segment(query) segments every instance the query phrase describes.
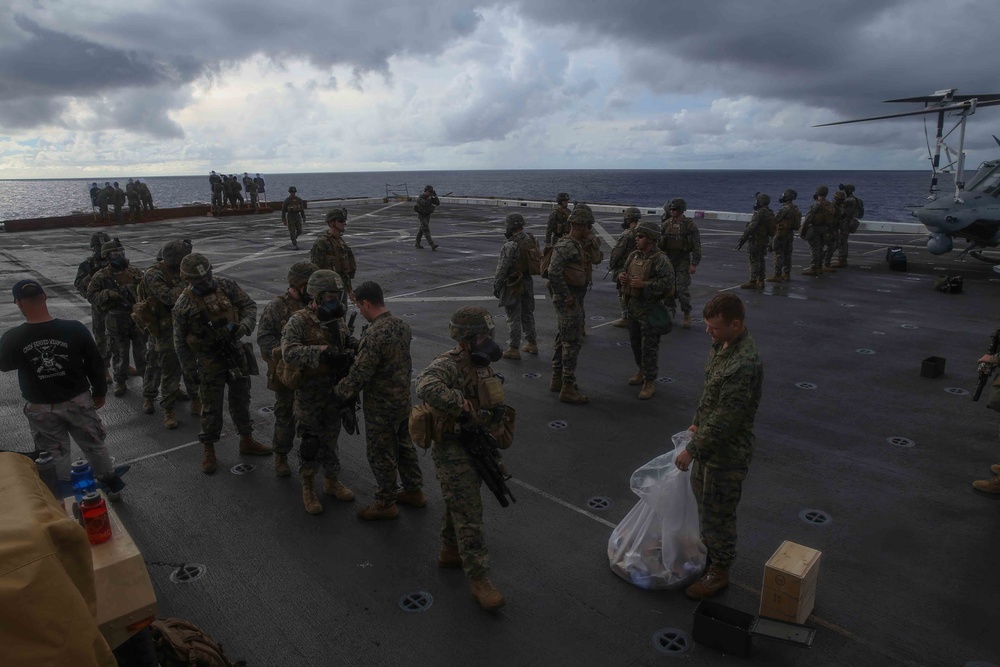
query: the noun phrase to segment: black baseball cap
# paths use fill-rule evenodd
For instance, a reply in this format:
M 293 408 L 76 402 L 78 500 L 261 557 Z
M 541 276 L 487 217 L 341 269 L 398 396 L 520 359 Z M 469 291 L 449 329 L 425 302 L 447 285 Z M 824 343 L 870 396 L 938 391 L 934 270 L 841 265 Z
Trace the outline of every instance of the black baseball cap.
M 31 279 L 24 279 L 17 282 L 12 289 L 12 294 L 15 301 L 23 299 L 30 298 L 45 294 L 44 290 L 38 281 Z

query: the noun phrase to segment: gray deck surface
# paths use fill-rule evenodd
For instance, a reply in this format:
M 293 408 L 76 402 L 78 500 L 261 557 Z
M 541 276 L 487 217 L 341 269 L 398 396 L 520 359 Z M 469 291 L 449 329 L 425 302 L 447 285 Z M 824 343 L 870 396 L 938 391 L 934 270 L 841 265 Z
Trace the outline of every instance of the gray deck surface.
M 420 458 L 431 503 L 424 509 L 401 508 L 401 520 L 370 525 L 354 517 L 374 496 L 362 435 L 341 435 L 342 480 L 359 494 L 352 504 L 325 499 L 326 512 L 316 518 L 303 512 L 297 478 L 276 479 L 270 459 L 237 456 L 236 437 L 227 416 L 217 475 L 201 474 L 197 422 L 180 403 L 181 428 L 166 432 L 157 416 L 142 415 L 139 378 L 102 410 L 116 461 L 135 461 L 118 511 L 149 561 L 205 564 L 208 574 L 192 584 L 170 583 L 171 566 L 149 566 L 162 615 L 191 619 L 250 665 L 570 665 L 738 664 L 742 661 L 699 645 L 672 659 L 653 648 L 653 633 L 668 626 L 690 632 L 695 605 L 680 593 L 639 590 L 610 572 L 606 552 L 610 531 L 637 502 L 627 485 L 631 471 L 670 448 L 669 435 L 687 427 L 699 398 L 709 340 L 698 322 L 690 332 L 676 328 L 661 344 L 661 382 L 653 400 L 640 402 L 626 380 L 635 370 L 625 331 L 607 325 L 619 315 L 616 294 L 601 268 L 585 304 L 591 327 L 579 365 L 579 382 L 591 405 L 563 405 L 547 390 L 555 317 L 542 281 L 536 280 L 540 356 L 496 363 L 519 417 L 515 444 L 505 455 L 518 503 L 504 510 L 484 491 L 493 580 L 509 602 L 499 614 L 479 610 L 461 573 L 436 568 L 442 501 L 429 454 Z M 999 663 L 996 563 L 1000 547 L 1000 498 L 978 494 L 969 485 L 999 459 L 996 415 L 945 388 L 975 389 L 977 360 L 997 322 L 999 277 L 985 264 L 909 251 L 910 272 L 890 273 L 883 257 L 887 244 L 924 242 L 914 235 L 864 233 L 852 237 L 851 268 L 815 280 L 793 273 L 793 282 L 759 291 L 737 290 L 748 304 L 748 324 L 765 361 L 764 397 L 757 417 L 755 454 L 739 512 L 739 551 L 730 588 L 717 600 L 756 614 L 764 563 L 784 539 L 823 551 L 813 625 L 818 630 L 812 650 L 757 639 L 752 663 L 774 665 L 960 665 L 976 660 Z M 358 280 L 376 279 L 392 299 L 388 306 L 412 325 L 415 371 L 451 346 L 446 322 L 453 309 L 474 302 L 502 315 L 490 293 L 506 208 L 442 205 L 431 221 L 438 252 L 413 248 L 416 223 L 411 204 L 349 204 L 348 238 L 358 257 Z M 292 251 L 277 215 L 154 223 L 117 230 L 136 266 L 147 267 L 163 242 L 183 236 L 262 305 L 284 289 L 287 266 L 306 257 L 325 211 L 312 208 L 299 251 Z M 90 229 L 0 235 L 0 330 L 22 321 L 9 296 L 9 285 L 27 274 L 48 283 L 53 314 L 88 321 L 90 309 L 71 287 L 76 268 L 86 255 Z M 746 254 L 732 251 L 741 223 L 703 221 L 705 260 L 692 280 L 696 316 L 709 295 L 747 279 Z M 32 449 L 14 373 L 0 375 L 1 449 Z M 254 378 L 252 406 L 258 439 L 270 441 L 272 397 L 262 378 Z M 945 267 L 965 274 L 965 295 L 947 295 L 932 291 L 933 276 Z M 426 613 L 404 613 L 397 604 L 404 593 L 430 592 L 434 603 Z M 919 377 L 921 359 L 934 355 L 948 359 L 944 377 L 932 380 Z M 798 518 L 806 508 L 822 509 L 834 518 L 828 525 L 811 526 Z M 540 240 L 548 209 L 520 208 Z M 617 214 L 597 214 L 609 240 L 620 232 Z M 602 512 L 586 508 L 590 496 L 607 496 L 615 504 Z M 259 467 L 240 477 L 227 470 L 243 460 Z M 806 260 L 806 243 L 797 240 L 795 261 Z M 892 437 L 910 438 L 914 447 L 893 446 Z M 507 326 L 500 320 L 496 339 L 504 341 Z

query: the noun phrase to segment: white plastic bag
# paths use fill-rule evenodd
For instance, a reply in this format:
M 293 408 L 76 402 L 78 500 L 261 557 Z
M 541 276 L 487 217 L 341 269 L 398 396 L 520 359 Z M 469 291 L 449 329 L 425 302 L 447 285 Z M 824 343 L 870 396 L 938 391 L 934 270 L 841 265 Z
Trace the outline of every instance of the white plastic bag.
M 612 570 L 624 579 L 644 589 L 661 589 L 678 588 L 694 581 L 705 567 L 707 551 L 701 539 L 697 508 L 688 473 L 680 471 L 674 464 L 675 457 L 690 441 L 692 434 L 689 430 L 671 436 L 675 450 L 656 458 L 635 471 L 630 480 L 631 489 L 641 498 L 637 504 L 612 532 L 608 546 L 608 555 Z

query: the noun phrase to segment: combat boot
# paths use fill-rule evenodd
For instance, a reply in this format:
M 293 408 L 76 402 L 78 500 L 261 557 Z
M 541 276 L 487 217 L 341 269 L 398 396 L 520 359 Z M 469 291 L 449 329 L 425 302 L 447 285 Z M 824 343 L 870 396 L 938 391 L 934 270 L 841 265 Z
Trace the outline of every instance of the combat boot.
M 415 245 L 415 248 L 420 249 L 424 249 L 424 245 L 423 247 L 418 241 Z
M 422 490 L 412 491 L 407 491 L 403 490 L 396 493 L 396 501 L 397 503 L 419 508 L 425 507 L 427 503 L 427 496 Z
M 766 279 L 766 282 L 777 283 L 782 281 L 782 279 L 781 275 L 775 275 L 771 277 Z
M 997 476 L 990 480 L 978 480 L 973 483 L 973 487 L 977 490 L 985 493 L 994 494 L 1000 494 L 1000 473 Z
M 528 342 L 521 347 L 521 351 L 534 355 L 538 355 L 538 348 L 537 343 L 533 342 Z
M 827 273 L 835 273 L 836 271 L 832 266 L 831 264 L 825 264 L 822 269 L 822 272 Z
M 204 474 L 213 474 L 217 469 L 217 462 L 214 444 L 204 444 L 204 455 L 201 467 Z
M 440 550 L 438 558 L 438 566 L 441 568 L 458 568 L 462 567 L 462 561 L 457 546 L 444 544 Z
M 298 250 L 297 240 L 292 240 L 292 245 L 293 249 Z
M 436 244 L 432 243 L 431 246 L 432 251 L 436 251 L 439 246 Z
M 254 440 L 252 434 L 240 435 L 240 440 L 239 451 L 240 455 L 251 455 L 268 456 L 272 455 L 273 451 L 271 447 L 258 442 Z
M 759 284 L 755 281 L 749 281 L 751 282 L 742 283 L 739 288 L 746 289 L 757 289 L 758 285 Z
M 684 313 L 682 325 L 682 329 L 690 329 L 692 324 L 691 315 L 688 311 L 687 313 Z
M 176 412 L 174 408 L 170 408 L 165 410 L 163 420 L 164 427 L 169 430 L 175 429 L 180 425 L 176 417 Z
M 559 374 L 553 374 L 550 380 L 549 391 L 554 392 L 558 392 L 562 390 L 563 384 L 561 373 Z
M 383 505 L 376 502 L 369 505 L 360 510 L 357 515 L 359 519 L 367 521 L 386 520 L 391 520 L 398 519 L 399 515 L 398 509 L 395 503 L 387 505 Z
M 655 388 L 652 380 L 644 380 L 641 391 L 637 397 L 641 400 L 646 400 L 652 397 L 655 392 Z
M 995 475 L 1000 476 L 1000 464 L 994 464 L 990 467 L 991 473 L 992 471 Z
M 513 347 L 509 347 L 502 355 L 502 358 L 506 359 L 515 360 L 520 360 L 521 356 L 519 350 Z
M 154 398 L 147 396 L 143 398 L 142 411 L 146 414 L 150 415 L 155 413 Z
M 560 392 L 559 399 L 562 402 L 572 404 L 584 404 L 589 403 L 588 397 L 580 392 L 576 384 L 572 383 L 573 384 L 564 384 Z
M 636 374 L 630 378 L 629 377 L 628 384 L 631 386 L 638 386 L 643 384 L 644 380 L 643 374 L 641 370 L 637 370 Z
M 847 261 L 845 260 L 839 259 L 830 265 L 834 268 L 846 268 L 847 266 Z
M 712 597 L 728 586 L 729 580 L 728 569 L 724 569 L 713 564 L 707 570 L 702 577 L 688 587 L 685 591 L 686 596 L 693 600 L 700 600 Z
M 202 412 L 202 404 L 200 398 L 197 396 L 191 398 L 190 412 L 192 416 L 200 417 Z
M 340 501 L 348 502 L 354 499 L 354 492 L 334 477 L 324 476 L 323 491 L 324 494 L 336 497 Z
M 628 328 L 628 324 L 626 318 L 621 318 L 614 321 L 611 325 L 617 328 Z
M 810 268 L 802 272 L 801 275 L 808 276 L 816 277 L 820 275 L 821 271 L 814 267 L 810 267 Z
M 790 273 L 784 273 L 782 276 L 782 280 L 786 282 L 790 282 L 791 278 L 790 277 Z
M 505 600 L 503 596 L 494 586 L 486 575 L 475 576 L 470 578 L 470 583 L 472 594 L 482 608 L 489 611 L 494 611 L 499 609 L 504 606 Z
M 113 389 L 113 396 L 119 397 L 125 394 L 127 390 L 127 386 L 125 381 L 121 381 L 119 382 L 115 382 Z
M 287 458 L 287 454 L 275 453 L 275 460 L 274 468 L 276 477 L 289 477 L 291 473 Z
M 314 485 L 314 475 L 302 475 L 302 497 L 305 510 L 310 514 L 317 515 L 323 512 L 323 507 L 315 492 Z

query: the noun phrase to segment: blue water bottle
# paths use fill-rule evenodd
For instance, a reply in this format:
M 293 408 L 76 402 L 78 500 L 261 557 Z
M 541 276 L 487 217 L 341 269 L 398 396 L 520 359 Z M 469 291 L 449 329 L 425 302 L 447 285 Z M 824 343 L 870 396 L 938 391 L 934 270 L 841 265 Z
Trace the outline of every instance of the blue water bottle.
M 90 464 L 85 460 L 79 460 L 72 463 L 71 472 L 71 483 L 77 502 L 81 501 L 84 495 L 97 491 L 97 486 Z

